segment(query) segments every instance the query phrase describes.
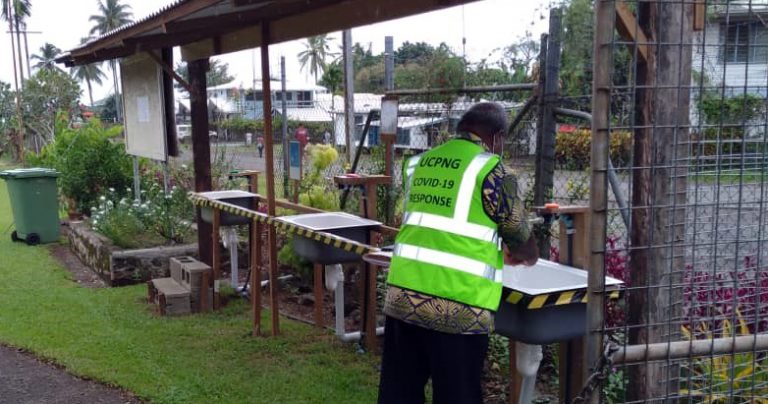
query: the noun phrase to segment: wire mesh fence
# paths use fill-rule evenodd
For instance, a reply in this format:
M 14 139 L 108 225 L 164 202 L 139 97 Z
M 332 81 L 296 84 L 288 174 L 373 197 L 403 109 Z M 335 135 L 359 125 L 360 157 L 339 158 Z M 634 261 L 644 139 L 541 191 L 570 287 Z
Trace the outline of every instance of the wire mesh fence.
M 593 106 L 595 134 L 591 168 L 593 223 L 605 237 L 605 249 L 593 248 L 593 263 L 599 263 L 600 272 L 627 281 L 626 292 L 620 300 L 590 307 L 603 313 L 592 313 L 592 359 L 599 348 L 598 334 L 618 342 L 622 349 L 659 343 L 669 344 L 745 336 L 755 337 L 768 331 L 768 238 L 764 232 L 768 223 L 765 204 L 767 172 L 766 97 L 768 50 L 767 4 L 749 1 L 712 2 L 707 1 L 596 2 L 595 84 Z M 646 402 L 684 400 L 688 402 L 759 402 L 768 397 L 768 354 L 755 346 L 745 352 L 723 354 L 713 349 L 681 359 L 669 354 L 615 367 L 602 389 L 602 398 L 610 402 Z M 629 201 L 629 224 L 623 224 L 616 194 Z M 629 150 L 626 160 L 619 159 L 609 147 L 626 142 Z M 605 175 L 612 163 L 619 185 L 610 189 Z

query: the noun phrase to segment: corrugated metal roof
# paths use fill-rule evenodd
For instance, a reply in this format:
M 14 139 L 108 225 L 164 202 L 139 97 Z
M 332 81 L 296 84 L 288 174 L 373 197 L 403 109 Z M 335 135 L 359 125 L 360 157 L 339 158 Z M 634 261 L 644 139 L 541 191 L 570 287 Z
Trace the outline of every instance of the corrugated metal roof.
M 82 49 L 87 47 L 91 44 L 108 37 L 133 27 L 144 23 L 158 17 L 163 14 L 193 0 L 177 0 L 176 2 L 169 4 L 150 14 L 149 15 L 102 34 L 84 44 L 72 49 L 68 53 Z

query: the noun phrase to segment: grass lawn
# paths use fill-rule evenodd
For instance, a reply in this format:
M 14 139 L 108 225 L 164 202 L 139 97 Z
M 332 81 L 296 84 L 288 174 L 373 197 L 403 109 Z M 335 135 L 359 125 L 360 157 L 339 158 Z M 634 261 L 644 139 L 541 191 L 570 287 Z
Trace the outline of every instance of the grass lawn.
M 280 337 L 250 338 L 249 307 L 243 301 L 237 301 L 218 313 L 164 319 L 153 314 L 145 303 L 146 287 L 142 285 L 107 289 L 85 289 L 72 282 L 69 273 L 54 260 L 45 246 L 31 247 L 9 241 L 11 215 L 4 181 L 0 182 L 0 342 L 29 350 L 62 366 L 72 373 L 125 388 L 145 399 L 162 403 L 184 402 L 355 403 L 375 401 L 378 378 L 377 359 L 356 354 L 351 346 L 342 344 L 329 334 L 317 331 L 306 325 L 282 319 Z M 262 324 L 268 325 L 268 311 Z
M 689 184 L 694 184 L 697 182 L 701 184 L 716 185 L 714 184 L 731 185 L 737 185 L 742 182 L 745 184 L 759 184 L 768 179 L 768 172 L 762 172 L 756 169 L 736 170 L 723 170 L 718 173 L 714 171 L 703 173 L 695 173 L 690 176 L 688 180 Z

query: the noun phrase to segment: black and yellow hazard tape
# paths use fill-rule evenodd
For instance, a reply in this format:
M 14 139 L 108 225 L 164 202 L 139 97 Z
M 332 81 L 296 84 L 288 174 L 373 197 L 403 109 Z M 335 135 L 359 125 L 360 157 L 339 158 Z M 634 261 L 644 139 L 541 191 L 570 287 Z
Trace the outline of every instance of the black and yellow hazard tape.
M 509 303 L 516 305 L 523 305 L 530 309 L 540 309 L 545 307 L 566 305 L 570 304 L 587 303 L 588 297 L 586 289 L 566 291 L 553 293 L 536 295 L 528 295 L 519 291 L 513 290 L 508 294 L 504 300 Z M 607 291 L 606 294 L 609 299 L 619 299 L 624 291 L 620 289 Z
M 188 197 L 193 204 L 199 207 L 203 207 L 220 210 L 220 211 L 252 219 L 255 222 L 272 226 L 289 234 L 293 234 L 320 242 L 359 255 L 363 255 L 369 253 L 380 252 L 379 248 L 375 247 L 329 233 L 316 231 L 302 226 L 280 220 L 279 217 L 273 217 L 266 214 L 221 201 L 211 199 L 196 193 L 189 193 Z

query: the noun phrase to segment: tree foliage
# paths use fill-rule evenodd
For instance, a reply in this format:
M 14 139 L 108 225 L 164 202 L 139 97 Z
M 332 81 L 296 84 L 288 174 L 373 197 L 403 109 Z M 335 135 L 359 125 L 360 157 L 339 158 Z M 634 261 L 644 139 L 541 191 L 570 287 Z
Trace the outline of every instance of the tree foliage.
M 83 213 L 88 213 L 91 207 L 96 206 L 99 195 L 111 188 L 122 191 L 130 187 L 132 176 L 132 165 L 130 156 L 126 154 L 124 144 L 111 140 L 122 133 L 122 126 L 106 128 L 97 120 L 91 120 L 81 127 L 73 129 L 64 115 L 60 115 L 56 120 L 56 140 L 44 147 L 39 156 L 30 156 L 29 160 L 31 164 L 54 168 L 61 173 L 59 184 L 64 195 L 75 202 L 77 210 Z
M 330 51 L 330 42 L 334 39 L 326 34 L 319 35 L 310 37 L 308 37 L 304 45 L 305 49 L 298 54 L 299 61 L 301 65 L 302 70 L 308 70 L 315 79 L 316 83 L 318 80 L 318 76 L 323 73 L 323 71 L 326 65 L 326 59 L 335 55 L 336 54 Z
M 515 83 L 525 82 L 531 74 L 535 62 L 539 56 L 540 48 L 540 44 L 538 40 L 533 38 L 531 32 L 526 31 L 525 35 L 512 44 L 504 48 L 500 69 L 501 70 L 511 75 L 511 81 Z
M 90 35 L 97 34 L 104 34 L 130 22 L 133 21 L 133 15 L 131 11 L 131 6 L 127 4 L 120 4 L 120 0 L 98 0 L 98 13 L 90 16 L 89 18 L 94 24 L 90 31 Z
M 11 135 L 15 132 L 16 125 L 15 118 L 15 96 L 11 89 L 9 84 L 4 82 L 0 81 L 0 158 L 12 147 Z
M 230 73 L 228 64 L 217 59 L 211 59 L 209 65 L 209 70 L 206 75 L 206 84 L 208 87 L 215 86 L 232 82 L 235 78 Z M 178 75 L 189 81 L 187 62 L 182 62 L 177 64 L 175 71 Z M 180 90 L 186 92 L 186 89 L 178 83 L 174 82 L 175 87 Z
M 334 109 L 334 99 L 333 95 L 336 95 L 342 87 L 344 75 L 343 76 L 343 71 L 339 63 L 332 63 L 325 67 L 324 72 L 319 84 L 326 87 L 331 92 L 332 96 L 331 98 L 332 104 L 331 108 Z
M 62 112 L 68 120 L 79 113 L 78 102 L 81 90 L 77 82 L 66 73 L 58 69 L 40 69 L 26 82 L 23 99 L 24 107 L 24 124 L 29 129 L 45 143 L 51 141 L 54 136 L 54 128 L 57 114 Z
M 39 54 L 33 54 L 30 59 L 37 60 L 37 63 L 33 66 L 37 69 L 45 69 L 50 70 L 59 68 L 56 64 L 55 59 L 62 53 L 61 49 L 50 43 L 46 42 L 45 44 L 41 46 L 39 50 Z
M 562 42 L 561 69 L 562 94 L 571 96 L 586 95 L 591 94 L 592 71 L 593 7 L 591 0 L 571 0 L 565 5 L 562 20 L 563 27 Z

